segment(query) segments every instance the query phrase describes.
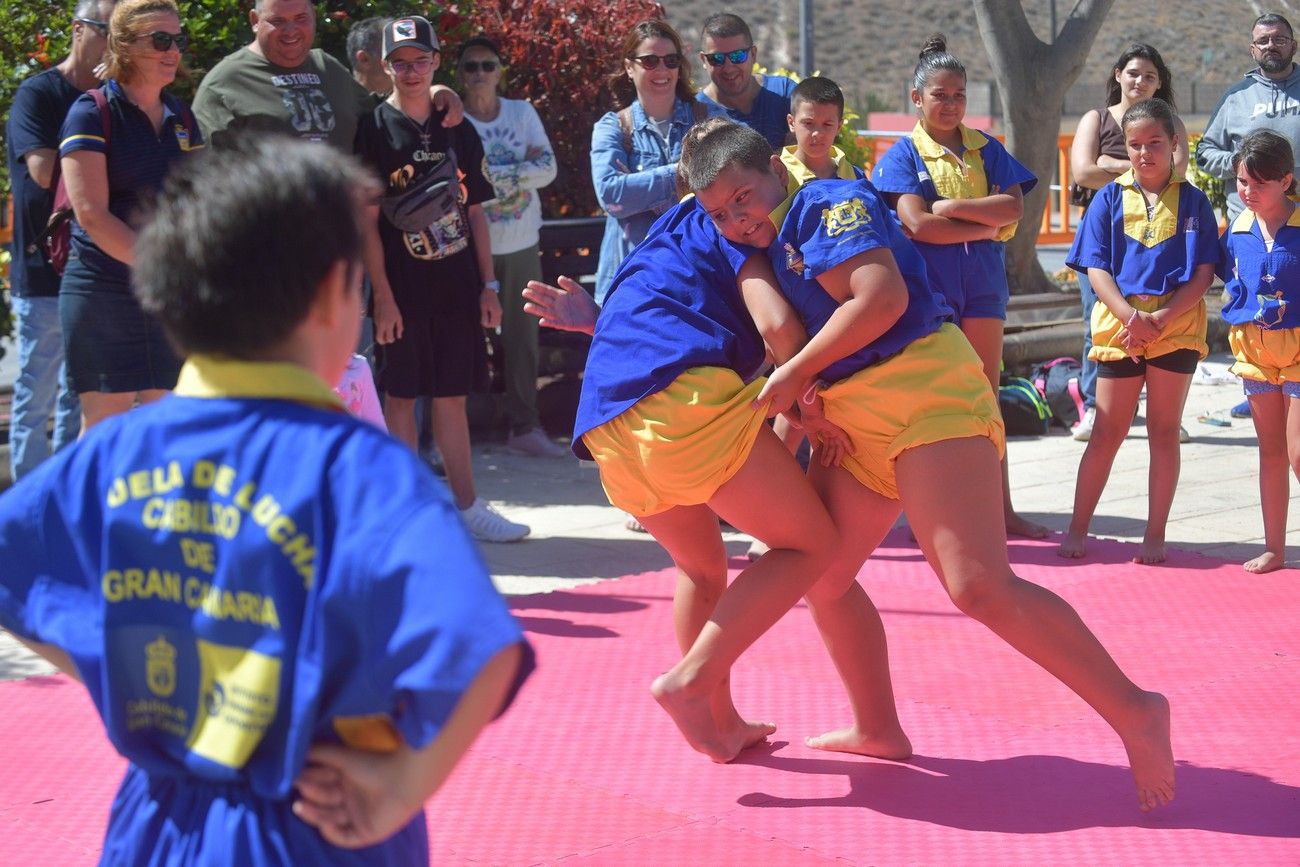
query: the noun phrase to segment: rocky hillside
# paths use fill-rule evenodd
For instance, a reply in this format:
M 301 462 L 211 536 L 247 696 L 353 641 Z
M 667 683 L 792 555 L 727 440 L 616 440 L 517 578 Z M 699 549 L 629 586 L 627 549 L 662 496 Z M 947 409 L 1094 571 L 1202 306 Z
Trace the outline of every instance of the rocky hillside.
M 948 35 L 950 49 L 966 63 L 972 82 L 992 78 L 972 7 L 968 2 L 852 0 L 814 0 L 815 66 L 841 84 L 855 106 L 897 111 L 906 107 L 906 87 L 920 44 L 936 29 Z M 1101 98 L 1103 83 L 1113 61 L 1131 41 L 1149 42 L 1162 52 L 1174 75 L 1179 109 L 1185 115 L 1208 113 L 1226 83 L 1236 80 L 1251 65 L 1247 43 L 1251 22 L 1266 8 L 1236 0 L 1189 0 L 1183 3 L 1153 3 L 1142 0 L 1115 0 L 1066 110 L 1072 116 Z M 763 65 L 798 68 L 799 0 L 741 0 L 725 6 L 703 0 L 664 0 L 669 19 L 692 45 L 698 44 L 700 22 L 715 10 L 735 11 L 753 27 Z M 1026 13 L 1039 38 L 1048 38 L 1051 4 L 1055 1 L 1059 24 L 1074 5 L 1072 0 L 1027 0 Z M 1300 26 L 1300 12 L 1283 0 L 1276 7 Z

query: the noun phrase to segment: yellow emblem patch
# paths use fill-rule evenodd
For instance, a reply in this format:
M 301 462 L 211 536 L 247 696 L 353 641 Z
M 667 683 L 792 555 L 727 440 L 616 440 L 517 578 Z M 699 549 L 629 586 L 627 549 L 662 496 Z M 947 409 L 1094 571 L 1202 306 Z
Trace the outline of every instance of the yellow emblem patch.
M 871 217 L 865 205 L 860 198 L 855 197 L 850 200 L 838 203 L 822 211 L 822 222 L 828 237 L 834 237 L 848 231 L 871 222 Z
M 156 695 L 162 698 L 170 697 L 174 693 L 176 684 L 176 661 L 177 651 L 162 635 L 157 640 L 146 646 L 146 679 L 149 689 Z

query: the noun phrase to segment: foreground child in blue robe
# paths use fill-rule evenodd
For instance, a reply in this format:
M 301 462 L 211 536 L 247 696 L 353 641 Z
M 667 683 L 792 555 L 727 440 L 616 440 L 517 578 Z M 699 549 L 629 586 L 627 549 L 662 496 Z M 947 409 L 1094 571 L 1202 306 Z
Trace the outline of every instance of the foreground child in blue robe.
M 409 449 L 346 411 L 327 383 L 339 382 L 359 333 L 362 234 L 353 214 L 374 191 L 360 166 L 326 148 L 273 137 L 192 161 L 168 182 L 154 220 L 137 241 L 133 278 L 144 305 L 188 358 L 173 396 L 104 422 L 0 498 L 0 625 L 86 685 L 113 745 L 130 763 L 110 813 L 102 864 L 406 865 L 427 863 L 429 845 L 422 807 L 481 729 L 507 705 L 533 659 L 443 487 Z
M 1169 736 L 1169 706 L 1164 696 L 1135 687 L 1064 599 L 1015 575 L 1009 565 L 1000 504 L 1002 425 L 978 357 L 958 329 L 944 321 L 944 305 L 925 280 L 925 265 L 869 182 L 829 180 L 807 185 L 788 197 L 784 167 L 754 132 L 725 121 L 708 120 L 689 132 L 679 171 L 728 241 L 767 252 L 783 295 L 803 321 L 810 341 L 771 375 L 755 403 L 770 402 L 769 412 L 782 411 L 819 382 L 827 420 L 849 435 L 853 448 L 840 467 L 812 466 L 809 475 L 840 531 L 841 551 L 818 585 L 838 584 L 843 593 L 854 592 L 858 570 L 905 507 L 922 550 L 955 604 L 1075 691 L 1114 728 L 1128 752 L 1142 810 L 1169 802 L 1174 792 L 1174 768 Z M 863 680 L 849 694 L 866 695 L 881 678 L 882 659 L 866 656 L 842 677 Z

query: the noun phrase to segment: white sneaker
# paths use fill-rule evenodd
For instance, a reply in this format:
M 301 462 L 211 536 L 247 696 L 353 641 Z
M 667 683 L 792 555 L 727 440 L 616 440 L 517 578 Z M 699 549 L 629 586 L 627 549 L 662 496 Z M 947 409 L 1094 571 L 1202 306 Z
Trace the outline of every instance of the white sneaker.
M 1082 418 L 1072 428 L 1072 438 L 1077 441 L 1086 442 L 1089 440 L 1096 418 L 1096 410 L 1093 406 L 1086 409 Z
M 516 542 L 530 534 L 530 526 L 510 521 L 496 511 L 482 498 L 477 498 L 471 506 L 461 511 L 461 516 L 472 535 L 478 541 L 498 543 Z
M 535 427 L 524 433 L 509 436 L 506 443 L 507 448 L 511 451 L 535 457 L 558 458 L 567 456 L 571 454 L 569 450 L 551 440 L 540 427 Z

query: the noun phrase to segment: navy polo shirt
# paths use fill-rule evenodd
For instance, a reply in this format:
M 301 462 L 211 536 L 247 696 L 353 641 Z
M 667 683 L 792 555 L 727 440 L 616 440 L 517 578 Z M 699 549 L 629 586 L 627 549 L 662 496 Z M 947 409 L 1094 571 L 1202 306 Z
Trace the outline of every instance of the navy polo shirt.
M 81 94 L 55 67 L 25 79 L 17 89 L 6 126 L 6 153 L 14 207 L 12 258 L 10 269 L 11 292 L 18 297 L 52 297 L 58 294 L 59 280 L 37 243 L 48 221 L 53 206 L 53 191 L 41 187 L 31 177 L 25 159 L 33 150 L 46 149 L 57 152 L 60 144 L 60 130 L 70 107 Z
M 172 164 L 190 151 L 203 146 L 202 135 L 191 116 L 171 94 L 163 93 L 164 115 L 159 133 L 155 133 L 147 115 L 129 101 L 116 81 L 110 81 L 101 88 L 108 96 L 108 112 L 111 128 L 106 139 L 99 108 L 89 94 L 84 94 L 73 104 L 63 124 L 59 154 L 61 158 L 78 151 L 92 151 L 106 154 L 110 212 L 129 226 L 139 228 L 143 209 L 159 190 Z M 124 287 L 129 283 L 130 267 L 100 250 L 81 226 L 73 220 L 71 255 L 77 257 L 78 265 L 70 259 L 68 268 L 102 282 L 117 283 Z

